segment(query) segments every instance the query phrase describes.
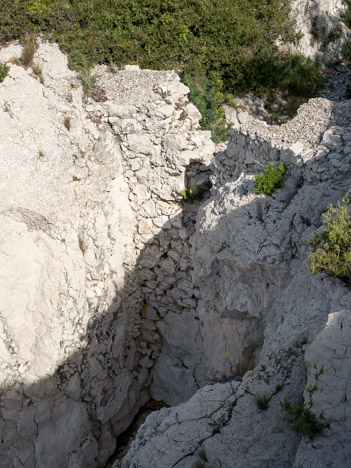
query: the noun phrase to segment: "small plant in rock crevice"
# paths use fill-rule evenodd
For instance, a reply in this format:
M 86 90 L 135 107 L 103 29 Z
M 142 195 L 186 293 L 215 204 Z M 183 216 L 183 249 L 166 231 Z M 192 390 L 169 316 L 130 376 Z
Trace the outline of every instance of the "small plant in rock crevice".
M 71 127 L 71 121 L 70 117 L 65 117 L 64 121 L 64 125 L 67 130 L 70 131 Z
M 260 395 L 256 396 L 256 402 L 258 409 L 266 411 L 268 408 L 269 398 L 265 395 Z
M 314 393 L 318 390 L 317 382 L 324 371 L 323 366 L 318 370 L 316 363 L 314 366 L 315 371 L 314 378 L 315 376 L 315 381 L 314 385 L 308 385 L 306 389 L 308 396 L 308 400 L 307 405 L 294 405 L 285 397 L 283 401 L 280 401 L 280 404 L 285 413 L 284 420 L 288 422 L 294 431 L 304 436 L 308 436 L 312 440 L 314 436 L 322 432 L 327 425 L 324 420 L 324 416 L 323 411 L 318 415 L 312 412 L 312 408 L 314 404 L 313 397 Z
M 210 182 L 205 183 L 207 184 L 200 185 L 196 185 L 195 189 L 189 189 L 185 188 L 180 192 L 186 202 L 189 202 L 202 201 L 206 192 L 213 186 Z
M 20 59 L 21 64 L 25 67 L 31 67 L 33 64 L 34 55 L 36 51 L 38 48 L 38 44 L 35 35 L 31 34 L 26 36 L 24 40 L 22 53 Z
M 9 68 L 6 64 L 0 63 L 0 84 L 5 79 L 8 73 L 9 69 Z
M 38 65 L 32 65 L 33 72 L 39 79 L 42 84 L 44 84 L 44 81 L 41 67 Z
M 238 363 L 232 362 L 231 354 L 227 352 L 224 356 L 229 365 L 229 372 L 225 373 L 217 370 L 216 366 L 213 364 L 206 364 L 207 371 L 207 375 L 211 382 L 227 382 L 231 380 L 241 380 L 244 375 L 249 371 L 255 369 L 255 361 L 253 357 L 249 358 L 242 357 Z
M 279 163 L 276 169 L 271 161 L 265 168 L 263 173 L 255 175 L 255 185 L 253 191 L 259 194 L 271 195 L 276 189 L 282 186 L 282 179 L 285 172 L 285 167 L 283 163 Z
M 208 461 L 205 449 L 204 448 L 200 448 L 196 454 L 197 455 L 197 459 L 195 464 L 195 468 L 206 468 Z
M 332 28 L 329 33 L 326 41 L 327 43 L 336 41 L 336 40 L 340 38 L 342 33 L 340 26 L 335 26 L 337 27 Z
M 348 212 L 349 199 L 340 201 L 335 208 L 330 204 L 327 211 L 323 216 L 323 220 L 324 230 L 321 234 L 317 234 L 309 240 L 309 244 L 312 249 L 312 253 L 309 256 L 310 269 L 312 274 L 323 272 L 330 276 L 338 278 L 342 280 L 347 284 L 351 284 L 351 218 Z

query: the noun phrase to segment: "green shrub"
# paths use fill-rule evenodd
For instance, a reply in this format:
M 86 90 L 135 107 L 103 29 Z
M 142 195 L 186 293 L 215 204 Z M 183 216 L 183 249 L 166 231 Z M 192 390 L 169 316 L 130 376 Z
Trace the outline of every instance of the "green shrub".
M 223 84 L 217 72 L 210 78 L 202 76 L 195 78 L 193 76 L 185 74 L 183 78 L 184 83 L 189 87 L 190 91 L 189 98 L 193 102 L 200 112 L 202 116 L 201 125 L 203 129 L 211 131 L 212 138 L 215 143 L 225 140 L 229 138 L 230 128 L 225 119 L 224 111 L 222 105 L 224 101 L 224 96 L 222 92 Z
M 346 13 L 344 20 L 345 23 L 350 29 L 351 25 L 351 10 L 348 10 Z
M 347 208 L 350 202 L 349 200 L 343 200 L 338 203 L 336 209 L 330 204 L 327 211 L 323 216 L 324 231 L 320 234 L 315 235 L 309 242 L 312 252 L 309 257 L 310 269 L 313 274 L 324 272 L 333 277 L 339 278 L 351 285 L 351 219 L 348 213 Z
M 316 434 L 321 433 L 326 426 L 323 413 L 322 411 L 317 417 L 311 410 L 314 404 L 312 397 L 314 393 L 318 390 L 317 382 L 323 373 L 323 365 L 318 372 L 316 364 L 314 365 L 315 371 L 315 384 L 307 386 L 306 390 L 309 396 L 307 406 L 299 405 L 294 405 L 285 397 L 283 401 L 280 401 L 281 408 L 285 411 L 285 415 L 284 420 L 289 423 L 294 431 L 302 435 L 306 435 L 312 440 Z
M 74 51 L 69 54 L 68 59 L 68 65 L 71 70 L 81 71 L 87 68 L 88 68 L 88 61 L 85 55 L 79 51 Z
M 5 64 L 0 62 L 0 84 L 5 79 L 8 73 L 9 69 L 9 67 Z
M 351 39 L 347 39 L 342 46 L 342 53 L 344 57 L 350 59 L 351 57 Z
M 300 97 L 311 97 L 317 93 L 323 83 L 321 75 L 317 66 L 310 58 L 297 54 L 293 54 L 285 59 L 282 65 L 280 83 L 278 83 L 278 87 L 283 88 L 289 96 Z
M 329 42 L 333 42 L 340 38 L 342 33 L 340 27 L 335 27 L 330 30 L 330 31 L 327 38 L 327 43 Z
M 318 417 L 308 408 L 301 405 L 294 405 L 286 398 L 284 398 L 283 402 L 280 403 L 283 410 L 285 411 L 286 415 L 283 419 L 292 425 L 291 426 L 294 431 L 302 435 L 308 435 L 311 440 L 314 436 L 322 431 L 325 426 L 323 414 L 322 412 Z
M 281 187 L 282 183 L 283 174 L 285 173 L 285 168 L 283 163 L 279 163 L 277 167 L 274 167 L 273 163 L 269 163 L 266 167 L 263 173 L 255 175 L 255 181 L 254 192 L 262 194 L 271 195 L 275 189 Z

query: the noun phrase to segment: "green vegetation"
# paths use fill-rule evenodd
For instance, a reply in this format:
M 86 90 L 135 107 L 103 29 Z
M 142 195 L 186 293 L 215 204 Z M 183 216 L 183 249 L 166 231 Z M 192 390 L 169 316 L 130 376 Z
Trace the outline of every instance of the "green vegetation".
M 344 21 L 346 25 L 350 28 L 351 26 L 351 11 L 350 9 L 346 12 L 345 16 Z
M 190 88 L 190 100 L 196 105 L 202 116 L 201 127 L 206 130 L 211 130 L 212 138 L 215 143 L 225 140 L 229 138 L 230 126 L 226 122 L 223 108 L 224 96 L 222 92 L 223 83 L 219 76 L 219 73 L 214 73 L 211 80 L 205 76 L 194 77 L 185 73 L 183 80 L 185 84 Z
M 316 434 L 321 433 L 326 426 L 324 420 L 323 411 L 317 417 L 311 410 L 314 404 L 312 396 L 318 389 L 317 382 L 324 371 L 322 366 L 318 372 L 317 365 L 314 365 L 315 373 L 315 384 L 307 386 L 306 390 L 309 396 L 307 406 L 298 405 L 294 405 L 285 397 L 283 401 L 280 401 L 281 408 L 285 411 L 285 415 L 284 420 L 289 423 L 294 431 L 302 435 L 307 435 L 312 440 Z
M 9 67 L 7 65 L 0 62 L 0 83 L 5 79 L 8 73 L 9 69 Z
M 309 242 L 312 252 L 309 257 L 310 269 L 313 274 L 324 272 L 333 277 L 339 278 L 345 282 L 351 285 L 351 219 L 347 209 L 350 200 L 343 200 L 338 203 L 336 209 L 330 204 L 327 211 L 323 216 L 324 231 L 320 234 L 315 235 Z
M 33 64 L 32 66 L 33 72 L 39 79 L 42 84 L 44 84 L 44 80 L 41 67 L 38 65 Z
M 207 184 L 201 185 L 196 185 L 196 189 L 191 189 L 184 188 L 181 192 L 181 194 L 186 202 L 192 202 L 199 201 L 203 200 L 204 196 L 204 195 L 212 186 L 212 185 L 209 181 Z
M 79 51 L 74 51 L 69 54 L 68 59 L 68 65 L 71 70 L 80 71 L 84 70 L 88 68 L 88 61 L 85 55 Z
M 173 0 L 3 0 L 0 5 L 0 43 L 38 33 L 58 41 L 63 50 L 69 53 L 69 66 L 82 73 L 97 63 L 112 64 L 112 69 L 128 63 L 138 63 L 142 68 L 161 69 L 173 68 L 183 76 L 191 90 L 191 98 L 200 107 L 203 114 L 202 128 L 210 129 L 216 141 L 226 138 L 228 134 L 221 106 L 225 95 L 253 92 L 261 96 L 279 91 L 288 101 L 291 114 L 296 108 L 295 98 L 305 99 L 313 96 L 321 81 L 317 68 L 311 61 L 300 56 L 281 53 L 275 43 L 277 39 L 294 41 L 298 39 L 288 18 L 289 0 Z
M 340 38 L 342 33 L 342 32 L 339 26 L 335 26 L 337 27 L 332 28 L 329 33 L 327 40 L 327 42 L 333 42 Z
M 95 88 L 96 84 L 96 79 L 95 75 L 91 74 L 89 70 L 85 69 L 87 70 L 82 70 L 79 74 L 79 78 L 80 78 L 83 84 L 84 90 L 86 92 L 92 91 Z
M 297 341 L 295 345 L 296 347 L 296 348 L 300 349 L 305 345 L 308 343 L 308 339 L 307 338 L 303 338 L 301 341 Z
M 283 163 L 279 163 L 277 167 L 274 167 L 273 163 L 269 163 L 265 168 L 264 172 L 255 176 L 255 185 L 253 189 L 255 193 L 270 195 L 274 192 L 275 189 L 281 187 L 282 183 L 283 174 L 285 173 L 285 168 Z
M 347 39 L 342 46 L 342 53 L 344 57 L 350 59 L 351 57 L 351 39 Z

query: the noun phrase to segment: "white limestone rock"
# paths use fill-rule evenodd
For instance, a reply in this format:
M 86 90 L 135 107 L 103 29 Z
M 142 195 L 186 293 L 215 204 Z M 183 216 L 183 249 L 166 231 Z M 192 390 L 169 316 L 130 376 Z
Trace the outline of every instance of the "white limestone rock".
M 349 327 L 347 317 L 351 292 L 341 281 L 322 275 L 311 276 L 308 265 L 308 239 L 321 228 L 323 211 L 349 193 L 350 175 L 329 164 L 327 145 L 342 149 L 350 123 L 350 115 L 344 104 L 329 103 L 318 98 L 305 105 L 297 117 L 279 129 L 259 124 L 251 118 L 243 126 L 233 129 L 227 151 L 217 154 L 213 164 L 211 197 L 199 208 L 194 234 L 191 239 L 194 268 L 193 280 L 199 289 L 199 301 L 196 309 L 202 341 L 194 374 L 201 386 L 207 382 L 228 379 L 230 383 L 203 387 L 188 402 L 149 416 L 121 465 L 126 468 L 149 466 L 162 467 L 175 466 L 192 468 L 198 464 L 210 467 L 303 467 L 346 466 L 350 456 L 347 441 L 349 426 L 347 395 L 349 376 L 347 344 Z M 314 363 L 319 368 L 325 365 L 325 373 L 320 377 L 312 411 L 325 413 L 328 427 L 312 441 L 295 433 L 285 420 L 280 401 L 286 397 L 294 404 L 301 404 L 309 384 L 314 384 Z M 254 177 L 270 161 L 284 160 L 287 168 L 283 187 L 269 197 L 253 193 Z M 186 366 L 172 367 L 171 361 L 161 355 L 154 374 L 155 396 L 166 384 L 174 396 L 178 389 L 166 380 L 172 370 L 183 383 Z M 178 342 L 191 354 L 186 342 L 186 329 L 166 327 L 167 316 L 160 323 L 170 357 Z M 258 400 L 267 398 L 268 411 L 258 409 Z M 219 397 L 223 412 L 214 411 L 211 405 Z M 234 376 L 251 368 L 242 378 Z M 183 416 L 188 414 L 191 421 L 183 422 Z M 297 156 L 286 158 L 288 151 Z M 198 417 L 193 419 L 194 411 L 198 412 Z
M 2 163 L 0 169 L 0 216 L 4 226 L 0 235 L 0 294 L 2 305 L 0 316 L 0 384 L 5 398 L 1 400 L 1 466 L 49 466 L 83 468 L 105 461 L 115 450 L 116 436 L 127 428 L 137 411 L 150 397 L 151 374 L 156 359 L 162 352 L 162 339 L 156 325 L 159 318 L 182 307 L 174 300 L 177 280 L 191 282 L 192 265 L 187 260 L 190 245 L 179 240 L 183 223 L 179 204 L 180 192 L 186 185 L 186 167 L 176 158 L 179 150 L 193 149 L 195 160 L 207 166 L 214 148 L 209 132 L 198 131 L 200 114 L 187 100 L 188 89 L 174 72 L 143 71 L 134 65 L 111 75 L 105 67 L 96 67 L 97 84 L 106 92 L 107 101 L 97 104 L 90 96 L 83 96 L 83 87 L 76 74 L 67 68 L 67 58 L 56 45 L 40 41 L 33 61 L 44 71 L 42 83 L 32 72 L 12 63 L 7 77 L 0 85 L 0 150 Z M 22 47 L 16 43 L 0 49 L 0 60 L 6 62 L 21 55 Z M 199 360 L 194 358 L 182 384 L 196 391 L 193 368 Z M 170 368 L 178 362 L 182 349 L 174 347 Z M 196 297 L 186 297 L 189 304 L 196 305 Z M 178 103 L 186 113 L 181 119 Z M 191 351 L 199 353 L 198 344 Z M 184 330 L 190 329 L 184 319 Z
M 336 62 L 342 58 L 341 47 L 344 41 L 350 36 L 350 32 L 343 20 L 348 7 L 346 1 L 342 0 L 328 1 L 330 0 L 293 0 L 291 3 L 291 18 L 296 22 L 295 27 L 297 38 L 297 46 L 292 47 L 297 51 L 318 61 L 324 63 Z

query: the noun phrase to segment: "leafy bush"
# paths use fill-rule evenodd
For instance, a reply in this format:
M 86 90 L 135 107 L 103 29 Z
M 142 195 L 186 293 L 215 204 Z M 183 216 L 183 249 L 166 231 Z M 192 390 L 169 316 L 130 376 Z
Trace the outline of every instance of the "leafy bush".
M 341 29 L 338 25 L 337 27 L 332 28 L 329 33 L 327 39 L 327 43 L 329 42 L 333 42 L 340 38 L 342 33 Z
M 68 65 L 71 70 L 81 71 L 87 68 L 88 68 L 88 61 L 85 55 L 79 51 L 74 51 L 69 54 L 68 59 Z
M 0 62 L 0 84 L 5 79 L 8 73 L 9 69 L 9 67 L 5 64 Z
M 255 181 L 254 192 L 262 194 L 271 195 L 275 189 L 281 187 L 283 174 L 285 173 L 285 168 L 283 163 L 279 163 L 277 167 L 274 167 L 273 163 L 269 163 L 266 167 L 263 173 L 255 175 Z
M 190 91 L 189 99 L 193 102 L 200 112 L 202 116 L 201 125 L 204 130 L 211 130 L 212 138 L 215 143 L 222 141 L 229 138 L 230 127 L 226 122 L 224 112 L 222 105 L 224 101 L 224 96 L 222 92 L 223 84 L 217 72 L 212 79 L 202 76 L 197 78 L 190 76 L 192 75 L 185 74 L 183 79 L 185 84 L 189 87 Z
M 321 433 L 326 426 L 324 419 L 323 411 L 317 417 L 311 410 L 314 404 L 312 397 L 313 395 L 318 389 L 317 383 L 313 385 L 309 385 L 306 390 L 309 396 L 309 400 L 307 406 L 299 405 L 294 405 L 285 397 L 283 401 L 280 401 L 281 408 L 285 411 L 285 415 L 284 420 L 289 423 L 294 431 L 302 435 L 308 435 L 310 439 L 313 439 L 316 434 Z M 316 364 L 314 365 L 315 371 L 315 381 L 317 382 L 322 374 L 323 374 L 323 365 L 318 372 Z
M 288 95 L 296 97 L 312 97 L 322 85 L 322 78 L 317 66 L 310 58 L 297 54 L 293 54 L 285 59 L 282 65 L 280 83 L 279 87 L 286 91 Z
M 348 10 L 345 15 L 344 21 L 346 25 L 350 28 L 351 26 L 351 10 Z
M 336 209 L 330 204 L 327 211 L 323 216 L 324 231 L 320 234 L 315 235 L 309 242 L 312 252 L 309 257 L 310 268 L 312 273 L 324 272 L 331 276 L 339 278 L 351 285 L 351 219 L 348 213 L 347 208 L 350 202 L 348 199 L 338 203 Z
M 351 57 L 351 39 L 347 39 L 342 46 L 342 53 L 344 56 L 345 57 L 350 59 Z

